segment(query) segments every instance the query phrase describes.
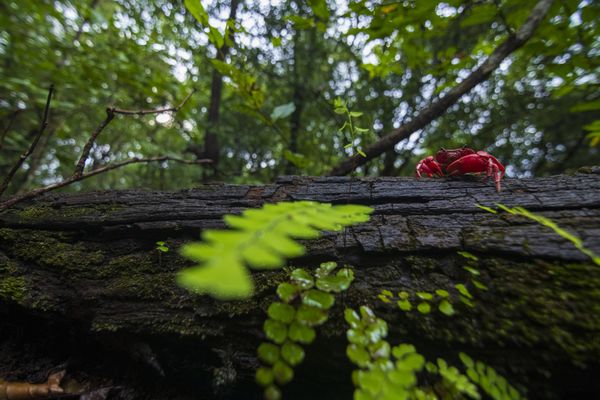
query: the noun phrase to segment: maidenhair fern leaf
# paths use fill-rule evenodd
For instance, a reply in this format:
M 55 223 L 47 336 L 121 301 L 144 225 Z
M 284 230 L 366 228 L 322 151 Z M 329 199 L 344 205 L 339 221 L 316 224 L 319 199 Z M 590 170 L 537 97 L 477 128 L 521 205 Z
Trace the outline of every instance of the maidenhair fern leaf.
M 269 204 L 260 209 L 248 209 L 240 215 L 228 215 L 223 219 L 232 230 L 208 230 L 202 233 L 203 242 L 188 244 L 182 248 L 181 254 L 190 259 L 199 263 L 198 266 L 181 271 L 178 275 L 178 281 L 181 286 L 198 293 L 211 295 L 217 298 L 224 299 L 246 298 L 253 293 L 253 282 L 246 267 L 257 269 L 271 269 L 283 267 L 286 259 L 303 255 L 306 249 L 294 239 L 310 239 L 318 237 L 321 230 L 338 231 L 347 226 L 368 221 L 372 208 L 358 205 L 335 205 L 306 201 Z M 347 279 L 338 276 L 330 278 L 344 282 L 332 282 L 343 284 Z

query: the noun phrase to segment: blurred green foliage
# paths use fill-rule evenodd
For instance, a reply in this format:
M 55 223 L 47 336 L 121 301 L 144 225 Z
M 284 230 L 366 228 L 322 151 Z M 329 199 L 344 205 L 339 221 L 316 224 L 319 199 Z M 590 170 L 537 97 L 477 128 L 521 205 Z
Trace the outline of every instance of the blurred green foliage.
M 297 173 L 320 175 L 355 150 L 337 130 L 348 118 L 335 112 L 338 97 L 352 110 L 361 110 L 360 126 L 377 135 L 360 135 L 361 148 L 409 119 L 460 80 L 525 20 L 535 0 L 462 1 L 458 0 L 380 1 L 243 1 L 235 27 L 235 45 L 224 63 L 214 62 L 215 46 L 222 43 L 229 2 L 185 1 L 198 19 L 182 3 L 168 0 L 53 0 L 25 1 L 8 0 L 0 3 L 0 174 L 1 177 L 28 146 L 39 123 L 48 86 L 53 82 L 57 89 L 48 130 L 10 189 L 10 193 L 53 182 L 70 175 L 84 143 L 102 119 L 107 105 L 139 110 L 177 104 L 194 86 L 200 91 L 174 116 L 118 117 L 100 136 L 89 163 L 95 166 L 136 156 L 165 155 L 194 158 L 188 150 L 203 143 L 212 72 L 215 68 L 226 76 L 217 131 L 220 145 L 220 178 L 233 183 L 267 182 L 284 173 L 289 162 Z M 465 145 L 492 153 L 506 165 L 509 177 L 560 173 L 598 162 L 597 122 L 600 118 L 600 3 L 588 0 L 557 0 L 533 38 L 486 81 L 429 126 L 398 145 L 390 152 L 357 171 L 358 175 L 409 175 L 419 159 L 443 146 L 449 148 Z M 202 167 L 167 163 L 133 165 L 70 186 L 67 190 L 136 187 L 169 189 L 193 186 L 203 179 Z M 296 148 L 290 149 L 292 124 L 298 129 Z
M 247 209 L 240 215 L 226 215 L 224 221 L 232 230 L 204 230 L 201 235 L 204 242 L 186 244 L 181 250 L 181 254 L 199 264 L 178 273 L 178 284 L 197 293 L 208 294 L 221 299 L 234 299 L 247 298 L 253 294 L 254 285 L 246 266 L 256 269 L 276 269 L 284 266 L 287 258 L 299 257 L 305 253 L 305 247 L 295 239 L 314 239 L 320 237 L 322 230 L 339 231 L 348 226 L 368 221 L 372 208 L 360 205 L 334 205 L 309 201 L 298 201 L 264 205 L 261 209 Z M 316 285 L 319 290 L 338 292 L 347 288 L 349 284 L 348 277 L 340 273 L 318 279 Z M 294 296 L 292 293 L 280 297 Z M 315 296 L 314 302 L 321 301 Z

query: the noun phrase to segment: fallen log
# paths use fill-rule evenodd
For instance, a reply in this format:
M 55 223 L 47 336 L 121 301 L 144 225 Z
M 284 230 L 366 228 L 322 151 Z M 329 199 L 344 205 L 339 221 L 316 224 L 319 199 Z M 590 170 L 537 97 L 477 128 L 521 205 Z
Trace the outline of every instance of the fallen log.
M 429 359 L 440 357 L 453 361 L 460 350 L 496 368 L 531 398 L 578 398 L 599 392 L 600 361 L 600 266 L 552 230 L 526 218 L 506 213 L 492 214 L 477 206 L 496 207 L 496 203 L 523 207 L 544 216 L 582 239 L 584 246 L 600 254 L 600 174 L 589 174 L 506 181 L 499 195 L 490 184 L 474 180 L 415 180 L 411 178 L 375 178 L 371 179 L 282 177 L 275 184 L 260 186 L 215 184 L 178 192 L 110 191 L 71 195 L 51 194 L 0 213 L 0 378 L 44 382 L 49 370 L 66 363 L 68 376 L 86 390 L 109 387 L 107 398 L 134 399 L 261 398 L 260 389 L 253 383 L 258 344 L 263 340 L 262 325 L 277 284 L 287 279 L 288 270 L 252 273 L 258 288 L 253 298 L 244 301 L 224 302 L 186 292 L 174 284 L 174 273 L 190 264 L 176 252 L 182 244 L 198 239 L 202 229 L 224 227 L 222 216 L 270 202 L 301 200 L 368 205 L 376 209 L 370 221 L 305 243 L 309 252 L 289 265 L 313 268 L 323 261 L 335 260 L 353 266 L 356 278 L 349 291 L 339 298 L 330 318 L 308 350 L 305 362 L 296 371 L 294 381 L 284 389 L 284 398 L 352 398 L 351 367 L 345 356 L 346 340 L 342 309 L 367 304 L 389 322 L 391 343 L 412 343 Z M 457 314 L 405 312 L 377 298 L 382 289 L 411 292 L 451 288 L 470 279 L 470 273 L 463 268 L 468 261 L 459 251 L 477 256 L 478 280 L 489 289 L 478 291 L 472 308 L 456 303 Z M 158 252 L 155 242 L 164 240 L 170 251 Z

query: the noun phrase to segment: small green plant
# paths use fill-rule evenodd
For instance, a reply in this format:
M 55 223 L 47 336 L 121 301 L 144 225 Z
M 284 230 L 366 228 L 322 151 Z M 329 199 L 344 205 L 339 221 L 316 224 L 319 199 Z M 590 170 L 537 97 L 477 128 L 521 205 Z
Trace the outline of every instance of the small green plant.
M 482 388 L 485 393 L 495 400 L 519 400 L 523 398 L 516 389 L 509 384 L 505 378 L 500 375 L 492 368 L 479 361 L 473 361 L 467 354 L 460 352 L 459 356 L 466 369 L 466 374 L 470 380 Z
M 280 386 L 290 382 L 293 378 L 293 368 L 304 360 L 305 353 L 302 345 L 307 345 L 313 342 L 316 336 L 315 327 L 322 325 L 328 318 L 328 311 L 335 303 L 334 293 L 340 293 L 349 287 L 354 278 L 353 270 L 345 267 L 335 272 L 337 265 L 334 261 L 320 264 L 314 275 L 303 269 L 296 269 L 292 271 L 289 282 L 281 283 L 277 289 L 277 294 L 280 301 L 271 303 L 267 311 L 268 317 L 263 326 L 264 333 L 270 342 L 261 343 L 258 349 L 258 356 L 263 364 L 256 372 L 256 382 L 264 388 L 264 396 L 266 400 L 276 400 L 281 398 Z
M 344 146 L 345 149 L 350 148 L 355 152 L 364 157 L 368 156 L 355 144 L 358 134 L 364 134 L 370 132 L 370 130 L 366 128 L 362 128 L 356 125 L 352 118 L 361 117 L 363 113 L 358 111 L 351 111 L 348 107 L 345 101 L 340 98 L 336 98 L 334 101 L 334 112 L 341 115 L 346 115 L 347 120 L 344 123 L 338 130 L 340 132 L 344 132 L 347 128 L 350 138 L 349 143 Z
M 157 241 L 156 244 L 156 250 L 160 253 L 165 253 L 169 251 L 169 249 L 165 242 L 163 241 Z
M 360 368 L 352 373 L 352 377 L 355 388 L 354 399 L 361 400 L 387 399 L 412 400 L 462 399 L 469 398 L 477 400 L 482 398 L 477 386 L 481 387 L 485 393 L 495 400 L 518 400 L 523 398 L 507 381 L 492 368 L 479 361 L 475 362 L 463 353 L 458 354 L 466 369 L 465 374 L 457 368 L 448 364 L 446 360 L 438 358 L 435 363 L 429 362 L 410 344 L 401 344 L 392 348 L 385 339 L 388 332 L 387 322 L 375 316 L 370 307 L 362 306 L 359 313 L 351 309 L 346 309 L 345 318 L 350 327 L 347 331 L 347 337 L 349 344 L 347 348 L 347 357 Z M 419 378 L 425 383 L 419 386 Z
M 499 203 L 496 205 L 504 211 L 514 215 L 523 216 L 551 229 L 560 236 L 569 241 L 582 253 L 590 257 L 595 264 L 600 266 L 600 256 L 593 252 L 592 250 L 585 247 L 582 240 L 575 235 L 558 226 L 555 222 L 550 219 L 532 212 L 522 207 L 509 207 Z M 483 206 L 476 204 L 480 209 L 496 214 L 497 211 L 488 207 Z
M 169 250 L 168 245 L 167 247 L 166 242 L 162 241 L 158 241 L 157 240 L 155 249 L 156 249 L 158 256 L 158 261 L 160 266 L 162 266 L 162 254 L 168 252 Z
M 306 201 L 267 204 L 263 208 L 245 210 L 241 216 L 231 215 L 224 216 L 225 223 L 233 230 L 209 230 L 202 232 L 203 243 L 193 243 L 185 245 L 181 251 L 184 256 L 200 264 L 178 273 L 178 284 L 197 293 L 207 293 L 219 299 L 228 299 L 245 298 L 253 293 L 253 282 L 246 266 L 256 269 L 273 269 L 283 267 L 287 258 L 302 256 L 305 252 L 305 247 L 293 239 L 313 239 L 319 237 L 321 230 L 338 231 L 347 226 L 367 221 L 373 209 L 365 206 L 355 205 L 335 205 Z

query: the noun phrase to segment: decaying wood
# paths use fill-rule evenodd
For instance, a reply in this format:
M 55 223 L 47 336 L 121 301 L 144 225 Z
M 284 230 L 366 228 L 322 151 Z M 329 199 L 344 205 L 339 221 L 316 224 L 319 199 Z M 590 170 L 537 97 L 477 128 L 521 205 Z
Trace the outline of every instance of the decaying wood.
M 249 301 L 219 302 L 207 297 L 192 295 L 174 285 L 173 273 L 189 264 L 176 251 L 182 244 L 197 239 L 202 229 L 223 227 L 222 216 L 269 202 L 306 199 L 326 202 L 366 204 L 376 209 L 371 221 L 339 233 L 325 233 L 322 238 L 307 242 L 308 254 L 289 265 L 313 268 L 321 261 L 336 260 L 354 266 L 356 279 L 350 290 L 339 299 L 317 341 L 307 349 L 307 358 L 284 393 L 285 398 L 351 398 L 350 364 L 345 358 L 343 308 L 369 304 L 391 324 L 391 343 L 411 342 L 430 359 L 442 357 L 458 365 L 456 355 L 460 350 L 497 368 L 519 387 L 528 389 L 530 398 L 577 398 L 600 390 L 596 377 L 600 370 L 600 268 L 568 242 L 549 229 L 522 217 L 501 213 L 493 216 L 476 205 L 495 207 L 496 203 L 522 206 L 556 221 L 559 225 L 582 238 L 585 246 L 600 254 L 600 175 L 595 173 L 522 180 L 505 179 L 502 193 L 496 194 L 492 184 L 473 180 L 415 180 L 411 178 L 354 179 L 342 177 L 316 178 L 283 177 L 276 184 L 261 186 L 210 185 L 178 192 L 109 191 L 72 195 L 48 195 L 0 214 L 0 374 L 22 378 L 70 359 L 67 375 L 102 386 L 122 387 L 116 398 L 135 399 L 259 398 L 260 392 L 253 383 L 256 348 L 263 338 L 261 328 L 277 284 L 286 278 L 287 271 L 254 272 L 258 293 Z M 451 317 L 435 312 L 428 315 L 401 312 L 394 304 L 385 304 L 376 298 L 381 289 L 415 291 L 451 290 L 455 284 L 469 280 L 460 251 L 467 251 L 479 257 L 480 279 L 490 290 L 475 292 L 475 308 L 462 307 L 453 292 L 457 314 Z M 171 251 L 158 255 L 156 241 L 164 241 Z

